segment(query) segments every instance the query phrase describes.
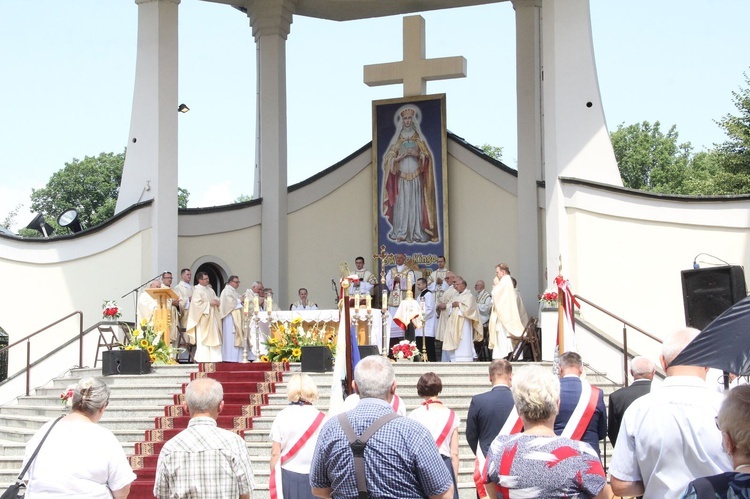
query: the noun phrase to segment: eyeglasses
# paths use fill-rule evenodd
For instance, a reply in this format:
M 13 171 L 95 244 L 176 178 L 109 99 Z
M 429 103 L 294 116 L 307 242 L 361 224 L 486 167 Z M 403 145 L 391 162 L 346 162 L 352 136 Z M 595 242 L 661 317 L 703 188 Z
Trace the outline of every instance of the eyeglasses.
M 238 280 L 234 280 L 230 282 L 238 284 L 241 282 Z

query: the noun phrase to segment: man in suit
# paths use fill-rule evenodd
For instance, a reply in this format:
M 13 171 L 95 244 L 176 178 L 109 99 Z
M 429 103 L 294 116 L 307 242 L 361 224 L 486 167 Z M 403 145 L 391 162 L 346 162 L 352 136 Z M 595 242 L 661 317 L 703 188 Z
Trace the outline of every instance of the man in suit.
M 649 359 L 645 357 L 639 356 L 632 359 L 630 367 L 630 372 L 633 378 L 633 383 L 626 387 L 621 388 L 610 394 L 609 399 L 608 422 L 608 433 L 609 439 L 613 446 L 615 445 L 621 422 L 626 409 L 638 398 L 650 392 L 651 382 L 655 373 L 655 364 Z
M 607 432 L 606 409 L 604 403 L 602 390 L 582 380 L 583 366 L 581 356 L 575 352 L 566 352 L 560 358 L 560 376 L 561 380 L 560 403 L 559 412 L 555 420 L 554 429 L 555 433 L 572 439 L 587 442 L 599 454 L 599 441 L 605 438 Z
M 479 497 L 486 497 L 483 478 L 481 474 L 484 469 L 484 461 L 488 453 L 491 444 L 501 431 L 505 434 L 518 433 L 522 427 L 514 406 L 514 402 L 510 388 L 512 375 L 512 365 L 506 359 L 497 359 L 492 361 L 489 367 L 489 378 L 492 384 L 492 390 L 473 396 L 471 400 L 466 423 L 466 438 L 476 458 L 474 479 L 476 484 Z

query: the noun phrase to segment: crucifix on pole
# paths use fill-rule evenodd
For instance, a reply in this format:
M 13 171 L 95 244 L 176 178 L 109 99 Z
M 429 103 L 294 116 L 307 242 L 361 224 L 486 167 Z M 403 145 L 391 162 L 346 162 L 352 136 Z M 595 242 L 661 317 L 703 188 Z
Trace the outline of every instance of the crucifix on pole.
M 364 82 L 369 86 L 376 86 L 396 84 L 403 84 L 403 97 L 410 97 L 426 94 L 426 81 L 467 77 L 467 60 L 461 56 L 426 59 L 425 44 L 425 22 L 422 16 L 417 15 L 403 17 L 403 60 L 395 62 L 369 65 L 364 66 Z

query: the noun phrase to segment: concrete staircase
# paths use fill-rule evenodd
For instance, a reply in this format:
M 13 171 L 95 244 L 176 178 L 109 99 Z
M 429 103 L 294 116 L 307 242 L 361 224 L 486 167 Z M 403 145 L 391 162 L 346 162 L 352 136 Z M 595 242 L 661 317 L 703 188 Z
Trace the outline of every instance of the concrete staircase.
M 154 429 L 154 418 L 164 415 L 164 406 L 173 404 L 173 394 L 180 393 L 182 383 L 189 382 L 190 372 L 197 372 L 197 365 L 179 365 L 175 366 L 156 366 L 153 373 L 146 375 L 121 375 L 104 377 L 112 390 L 110 403 L 100 423 L 114 433 L 121 442 L 127 454 L 133 454 L 135 442 L 144 440 L 144 430 Z M 473 455 L 465 439 L 465 422 L 471 396 L 489 389 L 488 363 L 427 364 L 415 363 L 394 363 L 398 385 L 397 392 L 405 402 L 408 412 L 422 403 L 416 392 L 416 383 L 422 372 L 433 371 L 440 376 L 443 384 L 442 401 L 456 412 L 461 419 L 459 440 L 460 444 L 459 490 L 461 499 L 476 497 L 471 477 L 473 470 Z M 35 390 L 33 395 L 20 397 L 11 403 L 0 407 L 0 491 L 4 491 L 20 471 L 26 442 L 45 423 L 66 411 L 60 400 L 60 393 L 69 385 L 86 376 L 101 376 L 100 369 L 75 369 Z M 253 420 L 253 429 L 244 432 L 258 488 L 253 494 L 254 499 L 268 497 L 269 462 L 271 445 L 268 436 L 273 418 L 287 405 L 286 382 L 276 383 L 276 393 L 269 395 L 269 405 L 262 408 L 261 416 Z M 315 380 L 320 390 L 320 402 L 315 406 L 324 411 L 328 409 L 331 378 L 330 373 L 309 373 Z M 618 387 L 602 377 L 588 375 L 588 380 L 605 391 L 605 396 Z M 285 374 L 285 381 L 294 372 L 299 370 L 299 364 L 292 364 L 290 372 Z M 608 459 L 611 446 L 607 446 L 605 453 Z

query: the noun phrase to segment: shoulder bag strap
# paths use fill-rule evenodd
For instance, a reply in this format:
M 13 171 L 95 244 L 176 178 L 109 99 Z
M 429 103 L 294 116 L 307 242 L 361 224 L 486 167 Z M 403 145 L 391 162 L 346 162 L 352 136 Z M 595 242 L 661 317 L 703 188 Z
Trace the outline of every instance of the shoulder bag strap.
M 65 415 L 62 415 L 55 420 L 47 431 L 35 450 L 18 477 L 19 482 L 23 477 L 34 460 L 47 437 L 53 428 Z
M 344 413 L 338 415 L 339 422 L 349 441 L 354 457 L 355 475 L 359 499 L 368 499 L 368 495 L 366 481 L 364 461 L 364 452 L 367 442 L 379 429 L 390 421 L 400 416 L 392 412 L 382 416 L 373 422 L 360 437 L 356 436 L 353 428 L 349 422 L 347 415 Z
M 714 486 L 706 477 L 702 477 L 697 479 L 692 482 L 694 488 L 696 492 L 696 497 L 699 499 L 711 499 L 716 498 Z

